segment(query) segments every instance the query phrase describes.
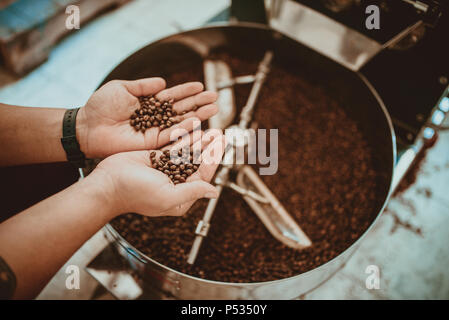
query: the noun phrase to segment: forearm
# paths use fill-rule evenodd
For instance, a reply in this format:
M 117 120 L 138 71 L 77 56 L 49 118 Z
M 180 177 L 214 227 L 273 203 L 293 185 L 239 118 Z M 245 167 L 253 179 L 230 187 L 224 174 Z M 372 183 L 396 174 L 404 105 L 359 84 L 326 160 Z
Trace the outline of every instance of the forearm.
M 94 176 L 90 176 L 57 194 L 18 214 L 0 225 L 0 254 L 15 273 L 17 280 L 17 286 L 14 298 L 34 298 L 52 277 L 84 242 L 115 216 L 108 204 L 110 202 L 101 184 L 97 183 Z
M 66 161 L 66 156 L 61 144 L 60 139 L 62 136 L 62 123 L 65 109 L 40 108 L 30 107 L 22 107 L 0 104 L 0 143 L 1 149 L 0 166 L 50 162 Z

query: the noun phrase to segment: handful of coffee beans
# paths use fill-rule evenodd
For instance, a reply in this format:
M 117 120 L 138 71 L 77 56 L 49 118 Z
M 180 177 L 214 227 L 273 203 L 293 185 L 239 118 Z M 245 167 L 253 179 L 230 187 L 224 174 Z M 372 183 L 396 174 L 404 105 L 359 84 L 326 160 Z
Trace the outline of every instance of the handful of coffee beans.
M 150 159 L 152 163 L 152 167 L 164 173 L 171 179 L 174 184 L 185 183 L 187 178 L 198 170 L 199 166 L 196 162 L 197 157 L 192 150 L 188 151 L 181 149 L 176 151 L 165 150 L 157 160 L 156 156 L 156 152 L 152 151 L 150 154 Z
M 136 109 L 130 118 L 130 124 L 136 131 L 140 131 L 143 133 L 149 128 L 153 127 L 157 127 L 161 130 L 168 128 L 177 123 L 180 122 L 176 117 L 177 113 L 173 108 L 173 104 L 174 100 L 172 99 L 168 101 L 160 101 L 153 96 L 139 96 L 140 108 Z

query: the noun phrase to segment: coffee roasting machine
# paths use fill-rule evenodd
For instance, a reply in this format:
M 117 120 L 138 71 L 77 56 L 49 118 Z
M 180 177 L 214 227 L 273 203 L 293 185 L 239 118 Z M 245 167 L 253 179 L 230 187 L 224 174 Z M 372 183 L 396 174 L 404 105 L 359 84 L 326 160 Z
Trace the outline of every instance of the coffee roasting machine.
M 354 87 L 365 93 L 368 99 L 380 101 L 381 109 L 371 115 L 373 121 L 379 119 L 378 126 L 384 126 L 388 133 L 382 140 L 385 145 L 392 145 L 389 156 L 393 161 L 391 171 L 391 184 L 385 194 L 385 203 L 420 153 L 437 140 L 438 130 L 447 130 L 442 124 L 449 110 L 449 47 L 445 45 L 449 28 L 448 1 L 417 1 L 411 0 L 389 1 L 337 0 L 262 0 L 258 1 L 234 0 L 228 12 L 230 22 L 215 24 L 169 36 L 136 52 L 114 70 L 105 81 L 114 78 L 126 69 L 135 73 L 145 56 L 163 54 L 162 46 L 172 44 L 194 46 L 198 52 L 207 53 L 209 49 L 223 44 L 236 45 L 240 42 L 232 39 L 236 34 L 243 39 L 267 39 L 273 31 L 295 44 L 317 53 L 317 61 L 331 61 L 364 80 L 363 84 L 354 82 Z M 111 243 L 87 266 L 87 271 L 119 299 L 152 298 L 207 299 L 291 299 L 312 290 L 331 277 L 347 260 L 358 247 L 360 239 L 338 256 L 317 268 L 294 277 L 274 281 L 255 283 L 229 283 L 205 280 L 181 273 L 165 266 L 144 255 L 123 239 L 109 224 L 106 232 Z M 369 29 L 364 22 L 370 14 L 365 11 L 369 4 L 379 9 L 379 28 Z M 260 190 L 244 190 L 237 183 L 231 188 L 256 202 L 263 203 L 264 197 L 260 197 Z M 225 80 L 257 83 L 255 75 Z M 261 69 L 268 66 L 271 53 L 266 52 L 265 65 L 261 62 Z M 197 228 L 197 235 L 201 236 L 203 224 Z M 198 246 L 194 254 L 202 254 Z M 208 66 L 215 69 L 221 66 Z M 231 87 L 234 83 L 222 88 Z

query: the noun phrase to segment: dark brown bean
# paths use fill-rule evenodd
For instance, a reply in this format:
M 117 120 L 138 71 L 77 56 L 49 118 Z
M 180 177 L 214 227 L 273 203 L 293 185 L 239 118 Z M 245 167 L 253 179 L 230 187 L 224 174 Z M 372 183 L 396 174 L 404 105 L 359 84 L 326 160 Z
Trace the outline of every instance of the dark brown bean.
M 138 97 L 140 104 L 140 108 L 135 110 L 130 117 L 130 125 L 134 127 L 136 131 L 140 131 L 145 132 L 142 128 L 147 129 L 151 127 L 159 127 L 160 131 L 170 127 L 176 122 L 171 117 L 177 113 L 172 110 L 172 105 L 167 101 L 160 101 L 154 97 L 145 96 L 143 97 Z M 136 124 L 140 124 L 140 127 L 136 128 Z
M 279 174 L 261 177 L 293 217 L 313 240 L 313 246 L 306 250 L 294 250 L 284 246 L 272 237 L 240 196 L 231 190 L 224 189 L 216 209 L 210 231 L 203 244 L 195 265 L 191 266 L 186 261 L 194 237 L 193 231 L 204 213 L 208 201 L 198 201 L 184 217 L 169 217 L 153 218 L 146 221 L 139 215 L 129 214 L 117 218 L 111 223 L 128 241 L 150 257 L 167 266 L 183 273 L 211 280 L 234 282 L 248 282 L 276 280 L 301 274 L 327 262 L 346 249 L 366 230 L 377 215 L 375 208 L 381 206 L 379 198 L 384 179 L 381 173 L 383 166 L 378 161 L 375 152 L 378 146 L 371 146 L 359 125 L 339 102 L 306 78 L 295 75 L 292 71 L 273 66 L 259 97 L 257 110 L 253 117 L 261 128 L 279 128 Z M 217 58 L 227 62 L 233 71 L 250 74 L 255 72 L 258 63 L 221 53 Z M 195 80 L 203 77 L 202 62 L 195 69 L 174 73 L 165 79 L 171 85 Z M 248 96 L 247 88 L 235 87 L 236 105 L 244 105 Z M 344 214 L 335 213 L 342 208 Z M 297 148 L 299 140 L 302 148 Z M 144 233 L 148 240 L 144 243 Z

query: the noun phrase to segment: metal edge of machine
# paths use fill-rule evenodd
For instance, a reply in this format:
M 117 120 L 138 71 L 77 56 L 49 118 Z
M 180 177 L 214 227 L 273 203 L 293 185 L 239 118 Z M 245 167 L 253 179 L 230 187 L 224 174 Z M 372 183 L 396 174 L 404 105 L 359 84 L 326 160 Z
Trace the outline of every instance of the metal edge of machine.
M 115 241 L 119 251 L 130 263 L 135 269 L 149 271 L 157 274 L 156 279 L 163 279 L 154 285 L 161 291 L 161 296 L 185 299 L 286 299 L 295 298 L 315 288 L 328 279 L 342 267 L 359 246 L 362 240 L 380 217 L 393 191 L 393 184 L 391 179 L 387 195 L 379 212 L 371 224 L 357 240 L 351 244 L 348 248 L 332 259 L 316 268 L 292 277 L 272 281 L 249 283 L 233 283 L 216 281 L 198 278 L 172 269 L 150 258 L 132 246 L 108 223 L 105 228 Z M 379 104 L 386 118 L 392 141 L 392 149 L 393 159 L 391 177 L 394 177 L 394 171 L 396 160 L 396 139 L 391 119 L 379 95 L 366 78 L 360 72 L 355 72 L 361 79 L 372 93 Z M 165 41 L 173 37 L 181 37 L 185 34 L 193 31 L 211 28 L 233 27 L 234 26 L 263 29 L 269 31 L 274 31 L 266 26 L 252 23 L 225 22 L 227 23 L 216 23 L 170 35 L 150 43 L 153 44 Z

